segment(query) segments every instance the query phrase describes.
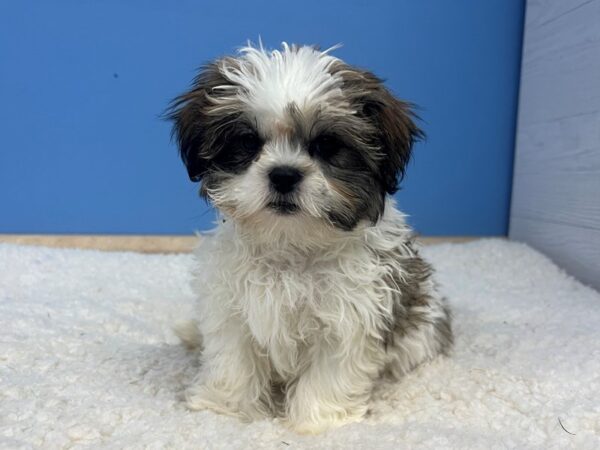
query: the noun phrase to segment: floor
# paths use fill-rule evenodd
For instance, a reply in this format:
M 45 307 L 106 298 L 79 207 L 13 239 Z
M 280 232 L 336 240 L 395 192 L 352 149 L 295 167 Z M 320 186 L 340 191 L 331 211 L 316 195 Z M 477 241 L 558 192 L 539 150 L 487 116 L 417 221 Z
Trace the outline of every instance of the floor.
M 184 389 L 198 373 L 199 355 L 185 350 L 170 329 L 178 321 L 192 317 L 203 292 L 190 290 L 191 274 L 198 264 L 190 254 L 151 254 L 97 251 L 0 244 L 0 448 L 66 448 L 287 449 L 437 449 L 441 448 L 600 449 L 600 294 L 574 280 L 545 257 L 526 245 L 504 239 L 479 239 L 472 242 L 426 246 L 421 253 L 434 266 L 441 293 L 448 298 L 454 317 L 455 346 L 450 356 L 421 366 L 396 383 L 379 383 L 369 404 L 370 414 L 363 421 L 317 436 L 299 436 L 271 417 L 248 424 L 207 411 L 189 411 L 182 400 Z M 142 238 L 141 242 L 166 243 L 169 239 Z M 73 245 L 73 239 L 57 243 Z

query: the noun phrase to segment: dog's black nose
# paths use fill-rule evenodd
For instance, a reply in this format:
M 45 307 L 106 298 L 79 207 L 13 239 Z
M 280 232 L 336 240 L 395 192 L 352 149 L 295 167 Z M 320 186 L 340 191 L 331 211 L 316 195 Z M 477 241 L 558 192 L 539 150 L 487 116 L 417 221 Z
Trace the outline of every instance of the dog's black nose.
M 302 179 L 303 176 L 299 169 L 289 166 L 280 166 L 272 169 L 268 175 L 272 186 L 276 191 L 282 194 L 286 194 L 292 191 Z

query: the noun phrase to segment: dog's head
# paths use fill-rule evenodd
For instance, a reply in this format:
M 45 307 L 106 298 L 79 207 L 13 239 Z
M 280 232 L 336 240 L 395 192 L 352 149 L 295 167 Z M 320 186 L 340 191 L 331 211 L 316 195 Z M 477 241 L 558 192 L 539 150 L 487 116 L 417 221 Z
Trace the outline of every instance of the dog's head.
M 281 51 L 270 51 L 250 46 L 242 49 L 237 57 L 224 57 L 204 67 L 196 78 L 190 91 L 175 99 L 169 114 L 174 123 L 173 132 L 191 181 L 202 181 L 200 193 L 237 222 L 290 229 L 320 223 L 337 230 L 351 230 L 362 221 L 376 222 L 383 213 L 386 195 L 395 192 L 410 156 L 413 142 L 422 135 L 414 122 L 410 104 L 396 99 L 372 73 L 354 68 L 325 52 L 309 46 L 284 46 Z

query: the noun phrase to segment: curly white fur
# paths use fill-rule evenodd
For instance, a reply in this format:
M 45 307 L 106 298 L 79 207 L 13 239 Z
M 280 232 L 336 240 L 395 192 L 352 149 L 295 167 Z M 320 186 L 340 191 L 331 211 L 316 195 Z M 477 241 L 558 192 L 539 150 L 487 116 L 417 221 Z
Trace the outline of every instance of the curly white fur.
M 218 228 L 215 234 L 203 240 L 197 251 L 196 289 L 200 294 L 198 322 L 204 338 L 201 372 L 187 392 L 188 405 L 195 409 L 207 408 L 248 419 L 255 419 L 272 413 L 277 408 L 271 392 L 274 381 L 286 384 L 284 417 L 296 431 L 314 433 L 361 418 L 365 412 L 373 381 L 387 368 L 396 373 L 403 373 L 439 353 L 443 345 L 436 333 L 435 323 L 445 317 L 444 305 L 429 281 L 423 286 L 431 301 L 420 309 L 426 319 L 394 344 L 399 351 L 385 351 L 383 334 L 393 313 L 396 292 L 385 281 L 391 269 L 403 274 L 402 260 L 397 258 L 395 267 L 381 264 L 378 257 L 382 252 L 399 251 L 408 254 L 412 251 L 404 246 L 410 236 L 402 217 L 389 203 L 385 217 L 377 226 L 362 226 L 351 233 L 340 233 L 312 251 L 306 248 L 296 251 L 246 240 L 237 233 L 235 223 L 227 222 Z

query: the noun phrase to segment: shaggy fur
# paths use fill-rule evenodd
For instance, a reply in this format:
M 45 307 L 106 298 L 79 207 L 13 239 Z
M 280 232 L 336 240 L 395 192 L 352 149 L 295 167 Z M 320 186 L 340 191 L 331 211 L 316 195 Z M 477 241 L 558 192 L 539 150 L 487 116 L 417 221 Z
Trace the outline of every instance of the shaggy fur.
M 420 363 L 447 351 L 452 341 L 448 308 L 435 290 L 430 268 L 419 256 L 403 218 L 388 195 L 394 193 L 408 161 L 414 140 L 422 135 L 413 120 L 410 105 L 394 98 L 375 75 L 348 66 L 325 50 L 284 45 L 280 52 L 251 47 L 242 48 L 239 56 L 223 58 L 205 67 L 189 92 L 176 99 L 170 114 L 182 157 L 192 181 L 202 181 L 201 193 L 223 213 L 224 221 L 199 247 L 196 288 L 200 294 L 198 326 L 203 340 L 202 369 L 187 391 L 187 404 L 194 409 L 207 409 L 248 419 L 279 415 L 297 432 L 316 433 L 363 417 L 374 381 L 383 375 L 400 376 Z M 179 334 L 190 345 L 201 336 L 189 325 Z

